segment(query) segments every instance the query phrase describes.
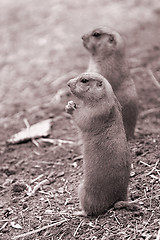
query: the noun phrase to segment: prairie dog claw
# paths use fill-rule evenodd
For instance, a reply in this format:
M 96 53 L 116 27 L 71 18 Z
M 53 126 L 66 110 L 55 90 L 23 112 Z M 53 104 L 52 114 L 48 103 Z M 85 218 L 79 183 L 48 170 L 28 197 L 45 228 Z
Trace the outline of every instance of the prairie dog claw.
M 65 111 L 70 114 L 72 114 L 75 109 L 77 108 L 76 104 L 72 101 L 69 101 L 65 108 Z

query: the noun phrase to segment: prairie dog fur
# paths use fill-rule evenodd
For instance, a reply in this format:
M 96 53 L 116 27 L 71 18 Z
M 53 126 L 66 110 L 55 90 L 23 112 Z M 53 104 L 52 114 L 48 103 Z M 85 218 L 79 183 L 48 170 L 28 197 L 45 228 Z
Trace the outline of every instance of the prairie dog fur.
M 122 107 L 122 113 L 125 130 L 127 138 L 128 139 L 134 138 L 134 133 L 138 112 L 138 99 L 135 86 L 133 81 L 130 76 L 128 65 L 126 60 L 125 51 L 125 45 L 124 41 L 118 32 L 106 27 L 101 27 L 94 30 L 82 36 L 83 42 L 84 47 L 89 51 L 90 55 L 90 59 L 89 66 L 87 72 L 97 72 L 104 76 L 108 80 L 112 87 L 114 92 Z
M 104 77 L 97 73 L 84 73 L 76 78 L 69 81 L 68 84 L 72 93 L 78 100 L 79 104 L 70 101 L 66 107 L 66 111 L 72 115 L 81 133 L 83 144 L 83 155 L 84 159 L 83 166 L 84 173 L 83 178 L 78 190 L 78 195 L 80 200 L 80 204 L 83 211 L 82 215 L 87 215 L 96 216 L 104 213 L 118 201 L 125 201 L 127 198 L 127 193 L 130 171 L 131 158 L 126 139 L 122 118 L 121 107 L 109 83 Z

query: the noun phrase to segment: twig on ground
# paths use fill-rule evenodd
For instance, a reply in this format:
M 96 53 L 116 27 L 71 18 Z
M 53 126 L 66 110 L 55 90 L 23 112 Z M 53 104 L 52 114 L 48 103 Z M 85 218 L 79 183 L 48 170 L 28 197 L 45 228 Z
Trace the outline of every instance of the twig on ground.
M 59 240 L 61 240 L 63 236 L 65 233 L 62 233 L 58 239 Z
M 80 227 L 84 221 L 84 219 L 83 219 L 78 226 L 75 231 L 73 235 L 75 237 Z
M 42 194 L 46 195 L 52 198 L 53 198 L 54 195 L 53 194 L 51 191 L 47 192 L 40 190 L 39 192 Z
M 155 165 L 150 172 L 147 173 L 146 176 L 149 175 L 151 175 L 152 172 L 157 170 L 157 166 L 159 162 L 159 159 L 158 159 Z
M 152 205 L 153 195 L 153 185 L 152 183 L 151 191 L 150 191 L 149 204 L 149 208 L 152 209 Z
M 160 240 L 160 229 L 159 229 L 156 239 L 156 240 Z
M 160 178 L 152 174 L 150 175 L 149 176 L 155 179 L 160 181 Z
M 26 233 L 18 235 L 12 238 L 14 240 L 19 238 L 26 237 L 39 232 L 45 230 L 54 226 L 60 225 L 68 220 L 62 220 L 62 221 L 51 224 L 40 228 Z
M 113 212 L 114 217 L 116 221 L 118 224 L 118 225 L 122 225 L 121 224 L 115 214 L 115 212 Z
M 49 181 L 50 180 L 47 179 L 43 180 L 37 184 L 35 186 L 32 191 L 31 188 L 27 193 L 27 194 L 29 197 L 34 195 L 37 190 L 42 186 L 49 183 Z
M 156 108 L 154 108 L 143 111 L 138 115 L 142 118 L 143 118 L 150 114 L 155 113 L 156 113 L 160 112 L 160 108 L 158 107 Z
M 141 234 L 143 232 L 149 223 L 154 214 L 154 212 L 152 212 L 150 218 L 149 216 L 148 220 L 144 225 L 143 229 L 141 230 Z
M 158 159 L 155 165 L 150 172 L 149 172 L 144 175 L 149 176 L 155 179 L 160 181 L 160 178 L 156 176 L 153 174 L 151 173 L 154 171 L 156 171 L 158 174 L 159 176 L 159 169 L 158 171 L 157 166 L 159 162 L 159 161 Z M 139 162 L 146 166 L 150 168 L 152 167 L 152 166 L 142 161 Z
M 146 163 L 141 160 L 140 159 L 140 163 L 141 163 L 146 166 L 150 167 L 152 166 Z
M 4 223 L 0 229 L 0 232 L 2 230 L 7 226 L 8 222 L 7 222 L 5 223 Z
M 26 184 L 27 190 L 28 188 L 27 193 L 28 193 L 32 192 L 32 189 L 30 185 Z M 27 195 L 28 195 L 29 194 L 27 194 Z
M 67 185 L 68 181 L 67 179 L 64 185 L 65 192 L 67 192 L 70 196 L 71 194 L 72 193 L 68 191 L 68 186 Z
M 160 84 L 155 77 L 151 69 L 148 69 L 148 72 L 151 78 L 151 79 L 156 87 L 160 89 Z
M 43 174 L 40 175 L 34 179 L 32 181 L 31 179 L 31 184 L 38 180 L 45 175 Z
M 28 189 L 27 194 L 29 197 L 34 195 L 37 190 L 44 185 L 53 183 L 55 180 L 56 179 L 63 176 L 64 174 L 64 172 L 59 172 L 59 173 L 55 175 L 55 172 L 51 172 L 47 178 L 48 179 L 45 179 L 35 185 L 33 189 L 32 189 L 30 185 L 26 184 L 26 185 Z M 34 180 L 33 182 L 33 179 L 31 183 L 35 182 L 37 180 L 43 176 L 43 174 L 39 176 L 35 179 Z M 46 195 L 50 195 L 50 193 L 47 193 L 48 194 Z M 43 192 L 44 191 L 41 191 L 45 194 L 47 194 Z
M 140 201 L 143 201 L 149 198 L 146 196 L 144 197 L 146 198 L 138 198 L 133 201 L 134 202 L 136 203 Z M 152 199 L 159 198 L 160 196 L 159 192 L 158 194 L 157 194 L 153 196 L 152 195 Z
M 40 141 L 45 142 L 46 142 L 57 145 L 68 144 L 74 145 L 75 143 L 72 141 L 68 140 L 56 139 L 42 138 L 41 137 Z
M 30 127 L 30 125 L 27 119 L 25 118 L 23 119 L 25 126 L 26 124 L 26 128 L 29 129 Z
M 25 223 L 23 214 L 22 210 L 20 213 L 22 220 L 23 226 Z
M 37 147 L 39 148 L 39 144 L 35 139 L 31 139 L 32 143 Z
M 74 158 L 73 157 L 73 161 L 78 161 L 83 159 L 83 155 L 80 155 Z

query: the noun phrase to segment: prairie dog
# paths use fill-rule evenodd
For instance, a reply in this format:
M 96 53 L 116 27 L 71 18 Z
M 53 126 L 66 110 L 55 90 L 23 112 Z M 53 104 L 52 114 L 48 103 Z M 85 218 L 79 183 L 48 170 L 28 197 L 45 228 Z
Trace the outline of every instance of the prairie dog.
M 87 72 L 97 72 L 104 76 L 108 80 L 112 87 L 114 92 L 122 107 L 122 113 L 125 130 L 127 138 L 128 139 L 134 138 L 134 133 L 138 112 L 138 99 L 135 86 L 133 81 L 130 76 L 128 65 L 126 60 L 125 51 L 125 46 L 124 41 L 120 35 L 120 34 L 106 27 L 101 27 L 94 30 L 82 36 L 83 42 L 84 47 L 89 51 L 90 55 L 90 61 L 89 66 Z
M 96 216 L 104 213 L 118 201 L 125 201 L 127 198 L 127 191 L 130 172 L 131 156 L 128 147 L 122 119 L 121 107 L 109 83 L 104 77 L 97 73 L 83 73 L 76 78 L 69 81 L 68 84 L 72 93 L 77 98 L 79 103 L 78 105 L 71 100 L 66 107 L 66 111 L 72 115 L 81 133 L 83 144 L 83 155 L 84 159 L 83 166 L 84 173 L 82 182 L 79 186 L 78 193 L 82 210 L 83 210 L 82 215 L 87 215 Z

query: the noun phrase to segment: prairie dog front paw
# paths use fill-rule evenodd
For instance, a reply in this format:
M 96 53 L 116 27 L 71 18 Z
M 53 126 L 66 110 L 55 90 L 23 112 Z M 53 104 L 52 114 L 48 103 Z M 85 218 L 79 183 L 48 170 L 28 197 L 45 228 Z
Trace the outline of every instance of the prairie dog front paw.
M 72 114 L 75 109 L 77 108 L 76 104 L 72 101 L 69 101 L 65 108 L 65 111 L 70 114 Z

